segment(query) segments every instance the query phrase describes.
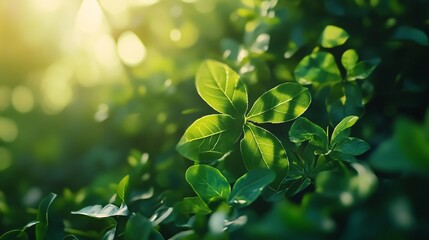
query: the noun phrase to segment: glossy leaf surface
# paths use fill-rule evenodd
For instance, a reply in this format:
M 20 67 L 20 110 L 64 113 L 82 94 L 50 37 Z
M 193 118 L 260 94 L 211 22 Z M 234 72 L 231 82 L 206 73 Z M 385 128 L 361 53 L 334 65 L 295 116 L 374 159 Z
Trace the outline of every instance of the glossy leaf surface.
M 72 212 L 72 214 L 76 214 L 83 215 L 95 218 L 105 218 L 115 216 L 127 216 L 129 212 L 128 213 L 128 209 L 126 205 L 121 205 L 121 207 L 118 207 L 112 204 L 108 204 L 103 207 L 101 206 L 103 205 L 98 205 L 88 206 L 78 211 L 77 211 Z
M 222 158 L 227 153 L 232 149 L 234 144 L 238 139 L 241 134 L 242 122 L 235 119 L 227 115 L 218 114 L 212 115 L 205 116 L 195 121 L 186 131 L 180 140 L 176 147 L 177 151 L 183 156 L 193 161 L 208 162 Z
M 352 49 L 348 49 L 348 50 L 344 52 L 341 58 L 341 62 L 346 70 L 349 70 L 353 68 L 356 64 L 359 58 L 357 53 L 356 50 Z
M 336 63 L 334 57 L 331 53 L 323 52 L 315 52 L 305 57 L 300 61 L 295 69 L 295 78 L 298 83 L 306 85 L 311 84 L 319 85 L 323 84 L 339 82 L 343 79 L 342 78 L 340 72 Z
M 351 81 L 356 80 L 368 78 L 378 65 L 380 61 L 379 59 L 373 59 L 375 60 L 362 61 L 355 64 L 352 68 L 348 69 L 347 74 L 347 80 Z
M 268 185 L 273 182 L 276 177 L 274 171 L 267 169 L 253 169 L 248 172 L 238 179 L 234 185 L 229 198 L 229 203 L 234 206 L 239 207 L 244 207 L 249 205 L 258 198 L 264 188 Z
M 127 194 L 129 182 L 129 175 L 127 175 L 119 182 L 117 190 L 117 194 L 121 199 L 124 203 Z
M 195 165 L 188 168 L 185 174 L 186 180 L 201 199 L 207 204 L 214 200 L 218 199 L 222 199 L 227 200 L 231 191 L 230 184 L 217 168 L 206 165 Z
M 140 214 L 133 214 L 128 220 L 125 227 L 125 239 L 134 240 L 146 240 L 150 239 L 150 236 L 153 230 L 153 228 L 152 224 L 147 218 Z
M 39 207 L 37 217 L 37 221 L 40 221 L 39 222 L 36 226 L 36 239 L 39 240 L 43 240 L 47 238 L 48 238 L 49 217 L 49 209 L 52 203 L 56 197 L 57 195 L 53 193 L 50 193 L 50 194 L 42 199 L 39 205 Z
M 350 128 L 356 123 L 359 118 L 356 116 L 349 116 L 345 118 L 341 121 L 341 122 L 337 124 L 333 131 L 331 138 L 331 145 L 335 144 L 335 143 L 340 141 L 349 136 L 350 132 Z
M 245 164 L 248 170 L 260 168 L 273 169 L 277 174 L 278 178 L 285 176 L 287 172 L 289 164 L 285 149 L 282 144 L 278 139 L 278 138 L 268 131 L 260 127 L 254 125 L 250 123 L 247 123 L 244 128 L 244 137 L 240 144 L 241 153 Z
M 305 141 L 309 141 L 309 143 L 319 148 L 323 151 L 328 151 L 328 141 L 326 132 L 319 126 L 313 123 L 306 118 L 302 117 L 296 120 L 291 127 L 289 131 L 289 138 L 291 142 L 297 143 L 301 143 Z
M 348 137 L 349 138 L 346 138 L 342 141 L 338 143 L 334 150 L 339 151 L 346 154 L 356 155 L 360 155 L 364 153 L 370 149 L 370 148 L 369 144 L 362 140 L 361 139 Z
M 321 46 L 326 48 L 330 48 L 342 45 L 343 44 L 348 40 L 349 36 L 347 32 L 343 29 L 339 27 L 331 25 L 327 25 L 323 31 L 321 38 Z
M 210 209 L 203 200 L 199 197 L 187 197 L 182 200 L 182 201 L 177 204 L 176 204 L 175 208 L 179 211 L 186 214 L 192 213 L 204 215 L 208 214 L 212 211 Z
M 258 123 L 280 123 L 290 121 L 298 117 L 306 111 L 311 102 L 311 96 L 307 88 L 295 83 L 284 83 L 266 92 L 256 100 L 246 118 L 250 121 Z
M 247 92 L 244 84 L 239 78 L 238 74 L 225 64 L 212 60 L 208 60 L 203 62 L 196 75 L 196 87 L 199 94 L 212 108 L 221 113 L 228 114 L 235 117 L 243 116 L 247 109 L 248 102 L 247 97 Z

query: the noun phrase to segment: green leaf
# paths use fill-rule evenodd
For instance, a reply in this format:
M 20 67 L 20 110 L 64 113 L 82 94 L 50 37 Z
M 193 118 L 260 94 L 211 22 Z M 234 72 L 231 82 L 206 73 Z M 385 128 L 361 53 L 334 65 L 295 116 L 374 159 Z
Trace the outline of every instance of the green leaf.
M 342 56 L 341 61 L 345 69 L 348 71 L 353 68 L 354 68 L 358 60 L 358 55 L 356 51 L 357 50 L 352 49 L 348 49 L 348 50 L 344 52 Z
M 319 148 L 320 150 L 325 152 L 328 151 L 328 141 L 326 132 L 319 126 L 313 123 L 306 118 L 302 117 L 295 120 L 289 131 L 289 138 L 291 142 L 297 143 L 301 143 L 305 141 L 309 141 L 309 143 Z
M 362 140 L 361 139 L 348 137 L 343 140 L 336 145 L 334 149 L 335 150 L 346 154 L 350 154 L 356 156 L 356 155 L 360 155 L 364 153 L 370 149 L 370 147 L 368 143 Z
M 368 78 L 378 65 L 381 61 L 378 59 L 372 59 L 374 60 L 363 61 L 359 62 L 349 69 L 347 69 L 347 79 L 348 81 L 352 81 L 360 79 L 364 79 Z
M 226 155 L 233 147 L 234 143 L 237 142 L 241 134 L 242 125 L 243 123 L 227 115 L 217 114 L 215 115 L 211 115 L 205 116 L 195 121 L 186 131 L 176 147 L 177 151 L 183 156 L 193 161 L 208 162 L 220 159 Z
M 168 218 L 172 213 L 174 209 L 172 208 L 174 207 L 170 207 L 163 205 L 157 209 L 149 219 L 152 223 L 153 226 L 156 226 L 160 224 Z
M 68 235 L 64 237 L 63 240 L 79 240 L 76 236 L 72 235 Z
M 330 48 L 342 45 L 343 44 L 348 40 L 349 36 L 347 32 L 343 29 L 336 26 L 331 25 L 327 25 L 329 26 L 326 26 L 322 33 L 321 38 L 321 46 L 325 48 Z
M 280 123 L 290 121 L 298 117 L 306 111 L 311 102 L 311 96 L 307 88 L 295 83 L 284 83 L 266 92 L 256 100 L 246 118 L 250 121 L 258 123 Z
M 207 204 L 208 204 L 212 201 L 220 198 L 225 200 L 228 199 L 231 190 L 229 182 L 227 180 L 218 169 L 207 165 L 195 165 L 188 168 L 185 174 L 186 179 L 193 189 L 202 200 Z
M 138 214 L 133 214 L 128 220 L 125 227 L 125 234 L 124 232 L 125 239 L 130 240 L 148 240 L 151 234 L 152 234 L 153 228 L 152 223 L 145 217 L 137 213 Z
M 350 134 L 350 128 L 356 123 L 359 118 L 356 116 L 349 116 L 345 118 L 339 123 L 338 123 L 336 127 L 335 127 L 331 137 L 331 145 L 335 146 L 335 143 L 337 143 L 348 137 Z
M 78 211 L 71 212 L 72 214 L 76 214 L 83 215 L 95 218 L 105 218 L 115 216 L 127 216 L 128 214 L 128 209 L 126 205 L 122 204 L 119 208 L 116 206 L 112 204 L 107 204 L 107 205 L 103 207 L 100 205 L 96 205 L 88 206 Z
M 36 239 L 38 240 L 42 240 L 46 239 L 48 234 L 49 218 L 49 208 L 53 201 L 56 197 L 57 195 L 54 193 L 50 193 L 50 194 L 42 199 L 39 205 L 38 213 L 37 217 L 37 221 L 39 221 L 39 222 L 36 226 Z
M 198 235 L 196 234 L 194 230 L 186 230 L 181 232 L 180 232 L 176 234 L 170 238 L 168 239 L 171 240 L 193 240 L 198 239 Z
M 268 185 L 273 182 L 276 177 L 274 171 L 267 169 L 252 169 L 237 180 L 231 192 L 229 199 L 229 203 L 233 206 L 240 207 L 244 207 L 249 205 L 257 199 L 261 193 L 264 188 Z
M 225 64 L 211 60 L 206 60 L 201 65 L 196 75 L 196 85 L 197 91 L 204 101 L 218 112 L 230 115 L 236 117 L 244 116 L 248 105 L 248 98 L 246 89 L 244 83 L 239 79 L 239 75 Z
M 17 229 L 6 232 L 2 235 L 0 236 L 0 240 L 27 240 L 28 238 L 28 236 L 26 232 L 25 231 L 29 228 L 39 223 L 39 221 L 32 221 L 27 224 L 21 229 Z
M 27 240 L 28 238 L 28 236 L 26 232 L 25 231 L 29 228 L 39 223 L 39 221 L 32 221 L 27 224 L 21 229 L 9 230 L 11 231 L 6 232 L 2 235 L 0 236 L 0 240 Z
M 296 179 L 286 178 L 282 181 L 280 189 L 284 189 L 285 195 L 290 196 L 296 195 L 297 194 L 307 188 L 311 183 L 311 179 L 307 177 L 303 176 L 300 177 Z
M 392 38 L 395 40 L 407 40 L 412 41 L 418 44 L 425 46 L 429 45 L 429 41 L 428 37 L 425 33 L 425 32 L 417 28 L 415 28 L 407 26 L 401 26 L 396 29 L 396 30 Z
M 115 238 L 117 228 L 116 225 L 115 226 L 106 231 L 103 236 L 101 240 L 114 240 Z
M 399 117 L 394 124 L 394 131 L 393 136 L 381 143 L 375 150 L 369 159 L 372 167 L 378 170 L 385 172 L 400 173 L 408 175 L 418 175 L 427 176 L 429 169 L 429 135 L 427 131 L 429 111 L 427 111 L 424 125 L 407 118 Z
M 302 191 L 306 188 L 312 183 L 312 179 L 320 173 L 320 172 L 325 171 L 331 168 L 331 162 L 333 161 L 328 161 L 324 155 L 314 155 L 315 147 L 312 145 L 306 145 L 302 150 L 302 147 L 298 153 L 291 154 L 290 159 L 290 167 L 287 176 L 283 179 L 279 188 L 281 190 L 285 193 L 286 196 L 292 196 Z
M 327 156 L 335 160 L 345 162 L 352 163 L 357 162 L 357 160 L 355 156 L 351 154 L 345 153 L 339 151 L 335 151 L 335 150 L 331 152 L 329 152 L 331 153 Z
M 30 222 L 23 227 L 21 231 L 25 231 L 29 228 L 39 223 L 39 221 L 32 221 Z
M 152 240 L 164 240 L 164 238 L 161 233 L 157 231 L 154 229 L 153 230 L 151 233 L 150 238 Z
M 287 172 L 289 164 L 285 149 L 277 137 L 268 131 L 260 127 L 254 125 L 250 123 L 246 123 L 244 129 L 244 137 L 240 144 L 241 154 L 246 167 L 248 170 L 260 168 L 273 169 L 276 173 L 278 178 L 281 178 L 285 176 Z
M 344 118 L 351 115 L 356 115 L 358 116 L 362 114 L 364 109 L 363 103 L 362 90 L 355 84 L 351 82 L 344 83 L 340 83 L 336 84 L 331 88 L 328 96 L 326 100 L 326 108 L 331 122 L 336 123 L 340 122 Z
M 398 144 L 399 148 L 404 155 L 413 166 L 419 171 L 424 171 L 429 172 L 429 136 L 425 130 L 425 126 L 410 119 L 401 117 L 395 121 L 394 128 L 394 135 L 393 137 Z
M 127 175 L 119 182 L 117 190 L 117 194 L 121 199 L 124 203 L 125 201 L 127 193 L 128 194 L 127 190 L 128 192 L 129 179 L 129 175 Z
M 210 209 L 203 200 L 199 197 L 187 197 L 182 200 L 182 201 L 175 205 L 175 209 L 183 213 L 188 214 L 192 213 L 202 215 L 206 215 L 210 213 L 211 211 Z
M 17 230 L 12 230 L 7 232 L 0 236 L 0 240 L 26 240 L 28 239 L 28 235 L 24 232 L 21 230 L 15 229 Z
M 342 78 L 340 72 L 336 63 L 334 57 L 331 53 L 323 52 L 315 52 L 303 58 L 298 64 L 294 72 L 296 81 L 301 84 L 306 85 L 311 84 L 318 85 L 339 82 L 343 79 Z

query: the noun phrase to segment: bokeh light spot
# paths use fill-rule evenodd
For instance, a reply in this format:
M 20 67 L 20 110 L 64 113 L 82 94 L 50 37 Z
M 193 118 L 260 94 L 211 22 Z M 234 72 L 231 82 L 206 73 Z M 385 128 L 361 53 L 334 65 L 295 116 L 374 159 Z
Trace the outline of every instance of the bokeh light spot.
M 78 13 L 76 17 L 75 27 L 79 30 L 85 33 L 94 33 L 99 31 L 102 25 L 103 15 L 102 11 L 97 1 L 95 0 L 84 0 L 82 3 Z
M 73 73 L 69 66 L 64 63 L 60 62 L 50 66 L 46 71 L 43 80 L 42 78 L 41 89 L 42 95 L 43 97 L 42 106 L 46 113 L 53 114 L 57 113 L 64 109 L 72 100 L 73 94 L 70 84 L 70 80 L 72 77 Z
M 167 118 L 167 114 L 164 112 L 162 112 L 158 114 L 157 117 L 157 122 L 161 124 L 165 122 Z
M 95 121 L 100 122 L 104 121 L 105 120 L 109 117 L 109 106 L 106 104 L 100 104 L 98 107 L 98 109 L 94 116 Z
M 6 118 L 0 117 L 0 140 L 2 140 L 6 142 L 13 142 L 16 138 L 18 134 L 18 128 L 14 121 L 11 120 Z
M 179 41 L 181 39 L 182 35 L 180 30 L 178 29 L 172 29 L 170 33 L 170 39 L 175 42 Z
M 195 25 L 190 22 L 186 22 L 178 29 L 180 33 L 180 37 L 176 42 L 177 46 L 181 47 L 182 48 L 187 48 L 193 46 L 199 38 L 199 32 Z M 171 35 L 170 33 L 170 37 L 171 39 Z
M 142 62 L 146 57 L 146 48 L 136 34 L 130 31 L 125 31 L 127 32 L 122 33 L 118 40 L 117 48 L 118 54 L 120 58 L 126 65 L 131 66 L 135 66 Z
M 22 86 L 18 86 L 13 90 L 12 95 L 12 104 L 15 109 L 19 112 L 24 113 L 28 112 L 32 110 L 34 105 L 34 99 L 33 94 L 29 88 Z

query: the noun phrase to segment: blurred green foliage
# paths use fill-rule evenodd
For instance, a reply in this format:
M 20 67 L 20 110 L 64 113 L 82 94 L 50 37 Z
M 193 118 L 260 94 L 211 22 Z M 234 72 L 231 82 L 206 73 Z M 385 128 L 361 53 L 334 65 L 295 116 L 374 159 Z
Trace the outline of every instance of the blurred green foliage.
M 429 237 L 429 196 L 424 192 L 429 186 L 429 88 L 427 68 L 429 64 L 429 3 L 425 0 L 323 0 L 319 1 L 301 0 L 280 1 L 272 0 L 128 0 L 124 1 L 106 0 L 23 0 L 0 2 L 0 239 L 361 239 L 423 239 Z M 261 126 L 244 121 L 236 122 L 239 132 L 244 124 L 248 129 L 244 136 L 250 144 L 250 129 L 257 130 L 264 139 L 277 139 L 276 146 L 284 146 L 288 168 L 277 189 L 272 190 L 274 171 L 265 169 L 247 170 L 246 155 L 236 142 L 242 135 L 224 143 L 221 155 L 209 160 L 212 166 L 197 165 L 185 170 L 195 163 L 182 157 L 183 152 L 176 145 L 194 121 L 215 112 L 210 106 L 223 114 L 244 115 L 258 100 L 262 110 L 268 101 L 260 96 L 279 96 L 286 91 L 269 91 L 291 85 L 307 89 L 312 98 L 310 106 L 284 123 L 281 114 L 253 121 Z M 246 106 L 240 101 L 238 114 L 231 111 L 237 106 L 214 105 L 195 85 L 195 76 L 205 71 L 198 68 L 207 58 L 222 62 L 240 82 L 240 100 L 246 95 Z M 198 163 L 198 145 L 186 156 Z M 208 192 L 207 186 L 223 193 L 217 197 Z M 211 180 L 206 187 L 195 177 Z M 261 148 L 261 157 L 270 150 Z

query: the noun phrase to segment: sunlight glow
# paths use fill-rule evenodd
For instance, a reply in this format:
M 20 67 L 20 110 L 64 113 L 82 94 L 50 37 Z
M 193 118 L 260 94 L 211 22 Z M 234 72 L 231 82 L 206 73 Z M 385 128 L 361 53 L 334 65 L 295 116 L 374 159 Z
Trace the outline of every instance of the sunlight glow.
M 159 0 L 134 0 L 133 3 L 135 5 L 145 6 L 149 6 L 155 4 L 159 2 Z
M 75 27 L 79 30 L 85 33 L 93 33 L 98 32 L 102 25 L 103 15 L 102 11 L 97 1 L 95 0 L 84 0 L 77 14 L 76 18 Z
M 63 1 L 59 0 L 31 0 L 32 5 L 38 10 L 44 12 L 53 12 L 59 9 Z
M 135 66 L 141 63 L 146 57 L 146 48 L 136 34 L 130 31 L 127 31 L 123 33 L 119 36 L 117 47 L 118 54 L 120 58 L 126 65 L 131 66 Z
M 101 0 L 99 1 L 102 7 L 108 12 L 112 14 L 119 14 L 123 13 L 127 10 L 129 6 L 127 3 L 127 1 L 109 0 Z
M 70 84 L 73 73 L 72 71 L 66 63 L 60 62 L 50 66 L 46 71 L 43 79 L 41 85 L 41 90 L 43 98 L 42 106 L 47 113 L 54 114 L 59 112 L 65 108 L 72 100 L 73 94 Z
M 181 39 L 182 35 L 180 30 L 178 29 L 172 29 L 170 33 L 170 39 L 175 42 L 179 41 Z
M 105 34 L 98 36 L 94 43 L 93 50 L 94 55 L 98 63 L 104 68 L 106 73 L 113 78 L 119 78 L 122 69 L 121 64 L 118 58 L 118 55 L 116 51 L 116 44 L 112 36 L 108 34 Z

